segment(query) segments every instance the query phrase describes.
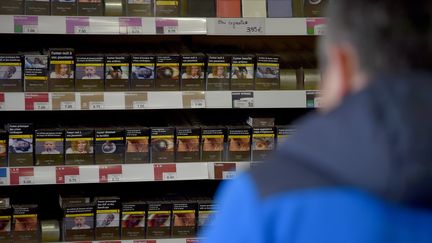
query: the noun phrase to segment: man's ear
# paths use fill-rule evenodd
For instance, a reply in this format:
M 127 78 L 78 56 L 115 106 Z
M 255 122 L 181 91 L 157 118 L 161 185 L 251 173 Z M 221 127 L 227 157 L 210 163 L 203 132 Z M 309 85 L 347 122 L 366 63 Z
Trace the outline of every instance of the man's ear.
M 341 45 L 329 45 L 326 49 L 326 66 L 323 72 L 322 95 L 322 105 L 324 110 L 327 111 L 332 109 L 338 106 L 346 96 L 355 91 L 356 87 L 354 81 L 358 73 L 357 55 L 351 47 L 350 45 Z

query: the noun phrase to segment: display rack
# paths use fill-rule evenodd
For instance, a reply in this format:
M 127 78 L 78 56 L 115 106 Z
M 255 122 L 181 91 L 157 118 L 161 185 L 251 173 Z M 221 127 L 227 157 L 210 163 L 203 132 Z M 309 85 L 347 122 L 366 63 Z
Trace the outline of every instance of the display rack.
M 240 91 L 201 91 L 195 92 L 191 91 L 175 92 L 140 92 L 133 91 L 129 92 L 47 92 L 7 93 L 0 93 L 0 110 L 6 111 L 63 110 L 129 110 L 152 109 L 216 108 L 307 108 L 306 95 L 306 91 L 241 91 L 243 93 L 247 92 L 253 96 L 246 105 L 233 102 L 233 94 L 239 93 Z
M 322 18 L 179 18 L 127 17 L 88 17 L 66 16 L 21 16 L 5 15 L 0 17 L 0 33 L 49 34 L 85 34 L 92 35 L 96 34 L 111 35 L 153 35 L 157 34 L 166 35 L 232 35 L 236 36 L 249 35 L 271 35 L 292 36 L 315 35 L 321 35 L 325 34 L 326 19 Z
M 206 180 L 232 179 L 237 173 L 249 169 L 252 162 L 196 162 L 192 163 L 175 163 L 153 164 L 130 164 L 108 165 L 92 165 L 50 166 L 9 167 L 0 168 L 0 186 L 39 185 L 72 184 L 95 183 L 135 182 L 158 181 Z M 222 176 L 215 174 L 215 168 L 222 165 Z
M 122 240 L 102 241 L 85 241 L 88 243 L 92 242 L 93 243 L 138 243 L 197 243 L 198 241 L 198 239 L 179 238 L 176 238 L 172 239 L 157 239 L 129 240 Z M 70 242 L 68 243 L 72 243 L 74 242 Z
M 130 53 L 137 52 L 180 53 L 184 51 L 251 54 L 272 53 L 280 55 L 280 70 L 316 69 L 315 38 L 326 33 L 326 18 L 200 18 L 44 16 L 0 15 L 0 33 L 5 42 L 2 52 L 25 53 L 35 51 L 44 53 L 51 48 L 74 48 L 83 53 L 102 53 L 107 54 L 119 52 Z M 180 126 L 183 121 L 190 125 L 205 126 L 222 125 L 227 126 L 244 124 L 248 117 L 276 117 L 276 125 L 286 125 L 320 104 L 317 91 L 301 90 L 286 90 L 306 87 L 313 90 L 312 86 L 301 85 L 301 75 L 297 72 L 289 78 L 299 80 L 288 87 L 281 86 L 284 90 L 160 91 L 86 92 L 0 92 L 0 124 L 30 122 L 50 128 L 54 127 L 83 126 L 93 127 L 102 126 L 125 126 L 131 123 L 147 127 Z M 0 188 L 10 197 L 39 205 L 40 215 L 47 219 L 60 218 L 63 212 L 58 202 L 58 195 L 78 195 L 84 192 L 90 197 L 115 196 L 128 200 L 127 196 L 136 196 L 141 200 L 153 200 L 174 195 L 182 197 L 198 196 L 208 199 L 213 196 L 220 181 L 231 179 L 261 162 L 251 161 L 220 161 L 202 162 L 179 163 L 109 164 L 6 167 L 0 167 Z M 171 238 L 162 239 L 85 241 L 103 243 L 111 242 L 146 243 L 198 243 L 197 238 Z M 19 47 L 21 42 L 25 42 L 24 48 Z

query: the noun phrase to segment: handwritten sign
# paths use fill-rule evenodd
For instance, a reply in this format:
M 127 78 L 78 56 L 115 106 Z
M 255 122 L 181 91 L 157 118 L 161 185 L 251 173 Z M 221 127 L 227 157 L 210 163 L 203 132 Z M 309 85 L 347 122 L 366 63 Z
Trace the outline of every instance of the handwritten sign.
M 244 18 L 240 19 L 232 18 L 220 18 L 216 19 L 215 28 L 215 34 L 218 35 L 265 35 L 265 18 Z

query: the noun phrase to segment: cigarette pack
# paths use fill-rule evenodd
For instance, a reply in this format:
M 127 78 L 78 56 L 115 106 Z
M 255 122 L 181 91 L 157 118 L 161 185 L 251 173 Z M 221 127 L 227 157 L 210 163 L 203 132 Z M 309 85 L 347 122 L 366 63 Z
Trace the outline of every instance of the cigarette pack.
M 9 134 L 9 141 L 8 146 L 9 144 L 8 152 L 9 150 L 8 156 L 9 166 L 33 166 L 33 154 L 34 150 L 33 143 L 33 124 L 29 123 L 13 123 L 7 125 L 7 130 Z
M 39 129 L 35 131 L 35 141 L 36 147 L 35 151 L 36 161 L 36 165 L 43 166 L 62 165 L 64 162 L 64 130 L 60 129 Z
M 23 87 L 22 56 L 18 55 L 0 54 L 0 92 L 19 92 L 23 91 Z

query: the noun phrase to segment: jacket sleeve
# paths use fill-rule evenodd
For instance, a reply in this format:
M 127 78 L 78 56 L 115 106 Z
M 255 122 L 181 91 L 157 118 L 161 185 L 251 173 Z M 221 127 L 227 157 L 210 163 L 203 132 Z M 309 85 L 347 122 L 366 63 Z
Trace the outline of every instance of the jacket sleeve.
M 200 233 L 201 243 L 230 243 L 239 242 L 258 243 L 265 242 L 262 237 L 263 237 L 259 222 L 260 220 L 260 211 L 258 194 L 253 182 L 249 174 L 244 174 L 231 181 L 224 182 L 221 186 L 217 194 L 215 202 L 217 209 L 212 222 Z

